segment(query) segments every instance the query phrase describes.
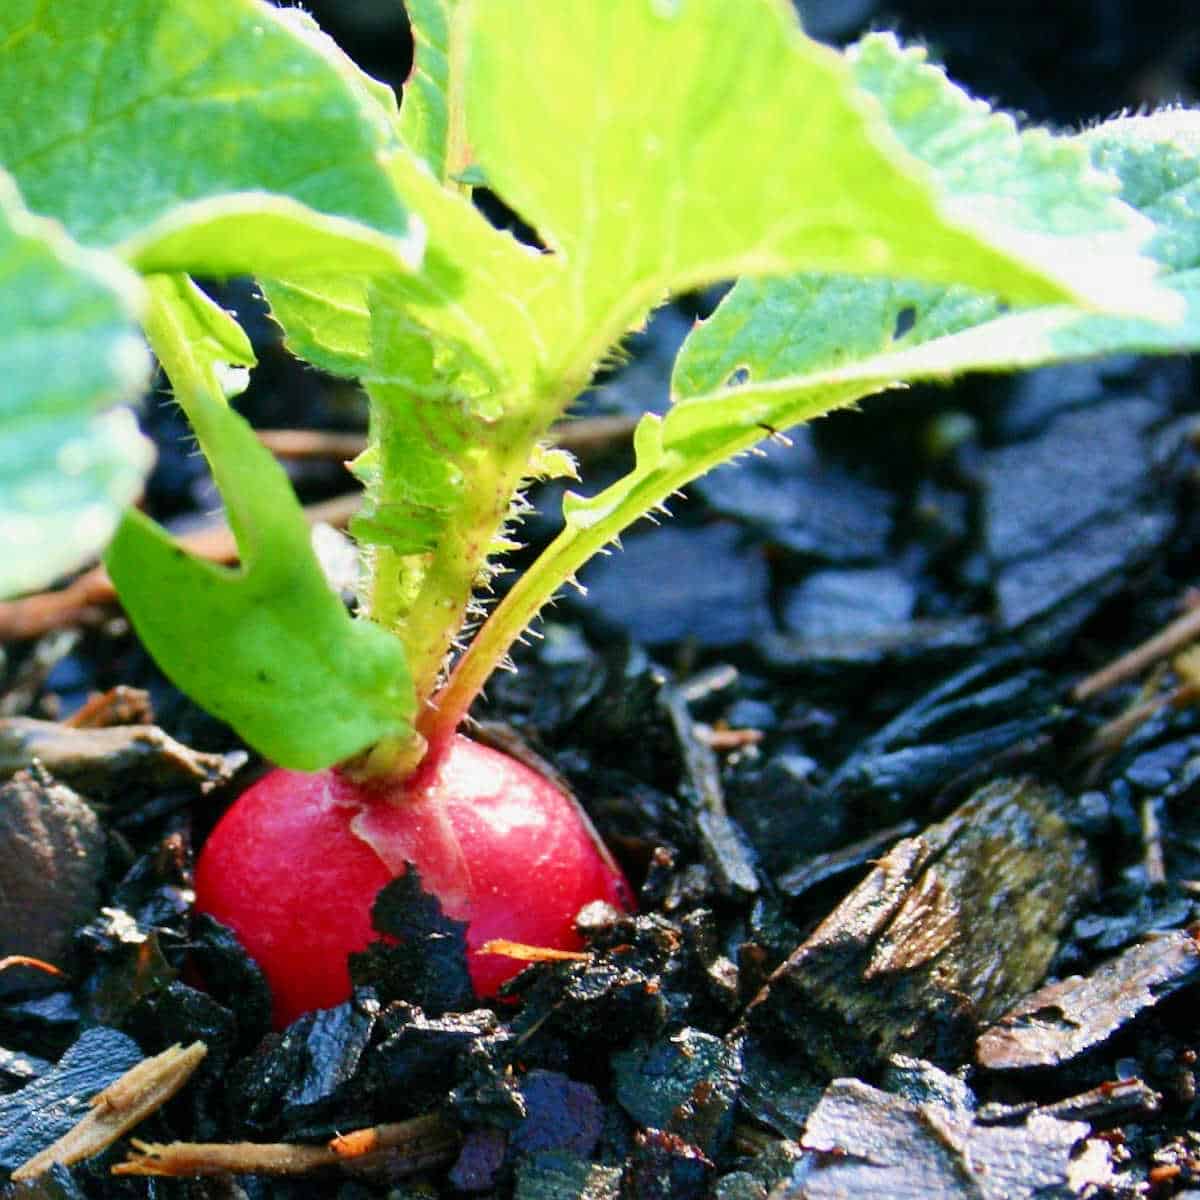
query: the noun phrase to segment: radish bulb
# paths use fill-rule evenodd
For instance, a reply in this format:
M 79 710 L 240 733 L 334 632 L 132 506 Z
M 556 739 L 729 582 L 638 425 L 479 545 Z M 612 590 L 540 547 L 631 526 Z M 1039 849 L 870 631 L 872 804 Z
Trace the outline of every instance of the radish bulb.
M 275 1026 L 283 1027 L 305 1012 L 342 1003 L 351 993 L 346 957 L 378 937 L 371 925 L 371 909 L 378 891 L 413 862 L 426 890 L 437 896 L 446 915 L 467 922 L 468 971 L 478 996 L 489 997 L 525 964 L 479 950 L 493 938 L 570 951 L 582 947 L 573 919 L 583 905 L 599 899 L 630 910 L 631 890 L 577 805 L 541 775 L 507 755 L 457 735 L 405 781 L 360 783 L 333 769 L 311 774 L 275 769 L 246 791 L 221 819 L 204 846 L 196 868 L 196 907 L 231 928 L 263 970 L 272 989 Z

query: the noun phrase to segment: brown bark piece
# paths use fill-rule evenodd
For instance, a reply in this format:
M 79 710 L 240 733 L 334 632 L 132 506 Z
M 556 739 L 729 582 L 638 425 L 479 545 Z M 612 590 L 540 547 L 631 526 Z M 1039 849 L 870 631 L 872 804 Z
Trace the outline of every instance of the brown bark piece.
M 100 886 L 105 866 L 106 839 L 94 812 L 74 791 L 37 774 L 21 772 L 0 789 L 0 956 L 34 956 L 60 968 L 69 966 L 69 954 L 75 928 L 93 917 L 100 903 Z M 54 981 L 41 971 L 18 965 L 0 975 L 0 993 Z
M 1032 1100 L 1016 1105 L 993 1103 L 982 1106 L 976 1111 L 976 1120 L 982 1124 L 1011 1124 L 1037 1113 L 1059 1119 L 1086 1121 L 1092 1128 L 1109 1127 L 1128 1121 L 1144 1120 L 1159 1113 L 1164 1097 L 1140 1078 L 1134 1077 L 1128 1079 L 1108 1080 L 1084 1092 L 1047 1104 L 1039 1104 Z
M 191 750 L 152 725 L 131 725 L 102 728 L 80 728 L 31 718 L 17 717 L 0 720 L 0 778 L 31 766 L 36 761 L 55 776 L 96 800 L 119 795 L 134 787 L 185 787 L 204 792 L 229 780 L 244 760 L 241 754 L 220 755 Z
M 1106 962 L 1086 977 L 1072 976 L 1046 986 L 1021 1000 L 977 1039 L 975 1060 L 990 1070 L 1010 1070 L 1057 1066 L 1099 1046 L 1128 1023 L 1172 993 L 1200 979 L 1200 949 L 1193 934 L 1182 930 L 1149 938 Z
M 833 1075 L 864 1073 L 895 1052 L 950 1062 L 967 1047 L 978 1026 L 991 1020 L 1042 980 L 1078 905 L 1095 889 L 1096 873 L 1083 840 L 1070 829 L 1060 813 L 1062 796 L 1030 779 L 997 781 L 979 790 L 945 820 L 897 844 L 774 974 L 750 1006 L 746 1019 L 758 1030 L 796 1042 L 815 1067 Z

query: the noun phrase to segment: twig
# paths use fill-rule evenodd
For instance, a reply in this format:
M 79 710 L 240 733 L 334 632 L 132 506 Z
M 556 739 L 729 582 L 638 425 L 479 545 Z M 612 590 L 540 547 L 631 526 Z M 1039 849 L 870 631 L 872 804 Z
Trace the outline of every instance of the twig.
M 94 623 L 103 615 L 103 610 L 117 599 L 115 591 L 104 567 L 98 566 L 82 575 L 64 589 L 35 594 L 13 601 L 0 603 L 0 641 L 32 639 L 66 625 Z M 217 562 L 234 562 L 237 557 L 236 541 L 228 525 L 223 522 L 179 537 L 178 543 L 195 556 Z M 352 493 L 304 507 L 304 513 L 310 524 L 344 525 L 361 505 L 361 493 Z
M 299 460 L 318 459 L 345 461 L 355 457 L 365 449 L 367 440 L 364 434 L 315 430 L 261 429 L 256 432 L 260 442 L 279 458 Z M 617 414 L 565 420 L 555 425 L 550 431 L 549 438 L 555 445 L 584 457 L 607 450 L 631 436 L 639 418 L 638 414 Z
M 575 961 L 589 961 L 591 956 L 587 952 L 566 950 L 526 944 L 505 939 L 491 939 L 480 946 L 478 953 L 499 955 L 526 962 Z
M 359 1158 L 385 1150 L 400 1151 L 416 1160 L 436 1153 L 440 1155 L 457 1147 L 461 1139 L 458 1129 L 438 1114 L 430 1114 L 401 1122 L 382 1124 L 335 1137 L 328 1147 L 344 1160 Z M 416 1165 L 413 1170 L 425 1168 Z
M 91 1099 L 89 1112 L 64 1136 L 17 1168 L 11 1176 L 14 1181 L 33 1179 L 57 1164 L 68 1165 L 99 1153 L 171 1099 L 185 1084 L 208 1052 L 203 1042 L 196 1042 L 185 1049 L 176 1045 L 158 1055 L 143 1060 Z
M 1103 758 L 1117 752 L 1135 730 L 1166 706 L 1181 707 L 1200 698 L 1200 687 L 1190 683 L 1185 683 L 1166 693 L 1153 695 L 1135 703 L 1112 719 L 1102 725 L 1094 732 L 1078 755 L 1079 760 L 1093 760 Z
M 698 722 L 693 726 L 696 738 L 716 751 L 733 751 L 756 745 L 763 741 L 765 735 L 761 730 L 750 728 L 731 728 L 720 723 L 712 726 Z
M 126 725 L 145 725 L 154 723 L 153 708 L 149 692 L 125 685 L 117 685 L 102 693 L 92 692 L 81 708 L 63 722 L 66 726 L 76 729 L 95 729 Z
M 558 423 L 551 429 L 549 437 L 554 444 L 583 458 L 591 457 L 607 451 L 631 436 L 640 418 L 640 414 L 617 414 L 613 415 L 571 419 Z
M 0 959 L 0 971 L 19 966 L 27 967 L 39 970 L 56 977 L 65 977 L 65 973 L 54 965 L 34 957 L 23 955 L 10 955 Z
M 356 457 L 366 448 L 366 438 L 364 434 L 303 429 L 262 429 L 257 431 L 258 440 L 278 458 L 297 460 L 319 459 L 323 460 L 346 461 Z
M 356 1173 L 379 1172 L 393 1179 L 450 1163 L 462 1142 L 457 1128 L 437 1113 L 406 1121 L 376 1126 L 339 1136 L 324 1146 L 277 1143 L 176 1143 L 156 1144 L 133 1140 L 134 1153 L 124 1162 L 113 1166 L 112 1174 L 151 1176 L 202 1176 L 234 1174 L 299 1175 L 336 1167 Z
M 198 1143 L 176 1142 L 161 1144 L 133 1139 L 131 1157 L 111 1167 L 114 1175 L 189 1177 L 234 1174 L 297 1175 L 339 1165 L 341 1157 L 328 1147 L 279 1143 Z
M 1147 883 L 1151 886 L 1160 886 L 1165 884 L 1167 878 L 1161 825 L 1158 808 L 1159 800 L 1157 796 L 1147 796 L 1142 799 L 1140 810 L 1140 820 L 1143 844 L 1143 862 Z
M 1081 702 L 1114 686 L 1135 677 L 1159 661 L 1172 655 L 1200 637 L 1200 606 L 1192 608 L 1166 626 L 1157 634 L 1077 684 L 1073 692 L 1074 699 Z
M 0 642 L 31 639 L 69 625 L 98 623 L 117 596 L 104 567 L 98 566 L 80 576 L 65 588 L 39 593 L 13 601 L 0 603 Z M 307 430 L 259 430 L 260 441 L 282 458 L 325 458 L 345 460 L 355 457 L 366 445 L 363 435 Z M 629 437 L 638 417 L 623 414 L 564 421 L 550 431 L 554 443 L 584 458 L 599 452 Z M 229 563 L 237 560 L 236 542 L 226 523 L 222 523 L 179 537 L 178 542 L 193 555 L 216 562 Z M 357 492 L 308 506 L 304 510 L 310 524 L 324 523 L 342 527 L 361 505 L 361 494 Z

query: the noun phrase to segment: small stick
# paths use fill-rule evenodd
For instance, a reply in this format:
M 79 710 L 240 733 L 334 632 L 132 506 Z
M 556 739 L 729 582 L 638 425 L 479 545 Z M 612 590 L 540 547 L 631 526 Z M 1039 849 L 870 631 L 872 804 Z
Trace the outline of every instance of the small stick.
M 479 947 L 478 953 L 499 955 L 527 962 L 574 961 L 588 961 L 591 956 L 586 952 L 574 951 L 531 945 L 503 939 L 493 939 L 486 942 Z
M 364 434 L 306 429 L 262 429 L 257 431 L 258 440 L 278 458 L 300 460 L 319 459 L 323 460 L 346 461 L 354 458 L 366 448 L 367 440 Z
M 1146 881 L 1151 886 L 1160 886 L 1166 882 L 1167 876 L 1163 844 L 1161 823 L 1159 818 L 1158 801 L 1155 796 L 1147 796 L 1142 799 L 1140 810 L 1140 820 L 1143 843 L 1143 863 L 1146 874 Z
M 92 1098 L 89 1110 L 74 1127 L 62 1137 L 17 1168 L 11 1176 L 14 1181 L 33 1179 L 57 1164 L 68 1165 L 99 1153 L 171 1099 L 186 1083 L 207 1053 L 205 1043 L 196 1042 L 185 1049 L 178 1045 L 140 1062 Z
M 125 685 L 117 685 L 102 693 L 92 692 L 78 711 L 61 723 L 73 729 L 99 729 L 123 725 L 155 723 L 150 695 L 147 691 Z
M 712 726 L 697 722 L 693 727 L 696 738 L 716 751 L 732 751 L 759 744 L 764 738 L 764 734 L 761 730 L 750 728 L 732 728 L 720 725 Z
M 202 1176 L 236 1174 L 300 1175 L 335 1167 L 359 1173 L 379 1169 L 391 1179 L 450 1163 L 457 1152 L 461 1141 L 458 1129 L 437 1113 L 406 1121 L 376 1126 L 341 1135 L 324 1146 L 277 1143 L 148 1143 L 134 1139 L 134 1153 L 124 1162 L 113 1166 L 112 1174 L 148 1176 Z
M 324 1146 L 259 1143 L 197 1143 L 177 1142 L 161 1144 L 132 1139 L 133 1153 L 123 1162 L 112 1166 L 113 1175 L 190 1177 L 233 1174 L 296 1175 L 339 1165 L 340 1159 L 334 1151 Z
M 1081 702 L 1118 684 L 1135 677 L 1162 659 L 1170 656 L 1200 637 L 1200 606 L 1195 606 L 1165 626 L 1160 632 L 1098 671 L 1080 681 L 1073 690 L 1074 700 Z
M 11 955 L 0 959 L 0 971 L 19 966 L 34 968 L 56 977 L 65 978 L 65 973 L 57 967 L 40 959 L 24 955 Z
M 346 461 L 354 458 L 366 448 L 367 440 L 365 434 L 316 430 L 262 429 L 257 431 L 258 440 L 277 457 L 298 460 L 320 459 Z M 603 450 L 631 436 L 639 418 L 638 414 L 617 414 L 565 420 L 550 429 L 549 438 L 555 445 L 585 457 Z
M 615 414 L 566 420 L 553 426 L 548 436 L 555 445 L 584 458 L 601 453 L 631 436 L 640 419 L 640 414 Z
M 327 1145 L 341 1158 L 347 1160 L 359 1158 L 383 1150 L 403 1151 L 407 1155 L 415 1157 L 444 1152 L 447 1146 L 457 1147 L 460 1140 L 458 1130 L 439 1115 L 434 1113 L 400 1122 L 377 1125 L 333 1138 Z
M 1129 736 L 1146 721 L 1168 705 L 1179 708 L 1200 698 L 1200 687 L 1191 683 L 1185 683 L 1167 693 L 1154 695 L 1136 703 L 1099 727 L 1090 738 L 1078 757 L 1082 759 L 1095 759 L 1109 755 L 1119 750 Z
M 28 640 L 69 625 L 94 623 L 102 617 L 102 610 L 116 600 L 115 590 L 103 566 L 96 566 L 62 589 L 39 593 L 0 604 L 0 641 Z M 289 430 L 260 430 L 259 439 L 279 457 L 350 459 L 366 447 L 363 435 Z M 623 414 L 562 422 L 550 432 L 556 444 L 585 458 L 630 435 L 638 420 L 635 416 Z M 179 543 L 195 556 L 225 563 L 237 561 L 236 543 L 227 525 L 223 522 L 178 538 Z M 361 505 L 361 493 L 356 492 L 304 507 L 309 524 L 326 523 L 342 528 Z

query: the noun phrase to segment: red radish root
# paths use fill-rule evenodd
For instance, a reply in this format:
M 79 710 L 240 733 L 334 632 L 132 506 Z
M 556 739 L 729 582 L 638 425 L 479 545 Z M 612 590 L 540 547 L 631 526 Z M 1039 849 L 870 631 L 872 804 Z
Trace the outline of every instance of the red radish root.
M 400 784 L 359 783 L 334 769 L 312 774 L 276 769 L 236 800 L 208 838 L 196 868 L 197 908 L 231 927 L 267 976 L 273 995 L 275 1024 L 281 1028 L 305 1012 L 342 1003 L 351 993 L 346 957 L 376 939 L 369 914 L 377 892 L 411 862 L 448 916 L 467 922 L 468 969 L 477 994 L 488 998 L 525 964 L 481 949 L 492 938 L 571 951 L 582 946 L 573 921 L 581 906 L 602 899 L 627 910 L 633 906 L 629 886 L 596 837 L 584 813 L 551 782 L 509 756 L 457 735 L 438 756 Z

